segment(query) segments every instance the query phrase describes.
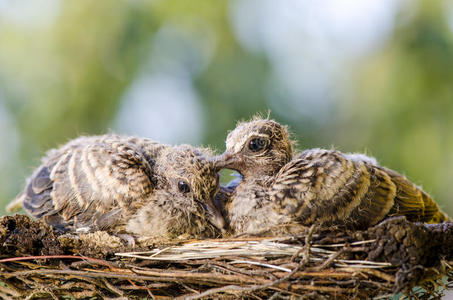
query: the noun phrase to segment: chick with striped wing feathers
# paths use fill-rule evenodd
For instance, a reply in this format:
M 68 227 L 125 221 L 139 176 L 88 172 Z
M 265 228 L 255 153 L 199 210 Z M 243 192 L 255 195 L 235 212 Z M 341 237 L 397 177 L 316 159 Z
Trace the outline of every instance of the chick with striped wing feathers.
M 89 232 L 103 230 L 113 233 L 166 240 L 181 237 L 217 237 L 224 226 L 224 220 L 214 206 L 212 200 L 219 187 L 217 170 L 213 164 L 204 157 L 206 151 L 186 145 L 174 146 L 159 144 L 148 139 L 110 135 L 77 138 L 60 148 L 49 151 L 42 164 L 30 178 L 23 193 L 16 199 L 15 203 L 22 203 L 24 208 L 29 214 L 65 231 Z
M 236 170 L 243 175 L 243 180 L 235 189 L 225 204 L 225 214 L 231 227 L 236 234 L 267 232 L 279 233 L 279 228 L 288 228 L 292 231 L 304 226 L 316 223 L 342 225 L 352 228 L 364 228 L 374 225 L 385 218 L 393 216 L 406 216 L 408 220 L 435 223 L 444 221 L 448 219 L 431 197 L 399 173 L 377 165 L 374 159 L 361 154 L 344 154 L 334 150 L 312 149 L 292 156 L 292 143 L 287 128 L 272 120 L 256 118 L 249 122 L 239 124 L 227 137 L 225 153 L 215 159 L 217 166 Z

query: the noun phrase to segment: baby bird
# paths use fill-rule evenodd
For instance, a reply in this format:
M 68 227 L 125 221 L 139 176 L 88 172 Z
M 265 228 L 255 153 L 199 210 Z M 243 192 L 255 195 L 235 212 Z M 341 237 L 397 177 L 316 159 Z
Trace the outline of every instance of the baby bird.
M 72 141 L 60 148 L 49 151 L 42 161 L 42 165 L 34 172 L 16 203 L 22 202 L 25 210 L 34 217 L 41 218 L 47 223 L 64 231 L 89 232 L 102 230 L 121 235 L 152 238 L 167 240 L 180 237 L 192 238 L 209 237 L 217 237 L 225 224 L 223 218 L 214 206 L 212 200 L 219 188 L 217 169 L 204 156 L 205 149 L 197 149 L 188 145 L 176 146 L 163 145 L 148 139 L 113 135 L 102 136 L 82 137 Z
M 374 159 L 361 154 L 344 154 L 333 150 L 313 149 L 304 151 L 293 157 L 291 140 L 287 128 L 272 120 L 255 118 L 251 121 L 239 124 L 228 136 L 226 142 L 226 152 L 214 159 L 219 168 L 229 168 L 242 173 L 243 179 L 233 190 L 227 189 L 230 196 L 223 209 L 231 228 L 236 234 L 268 232 L 277 233 L 280 227 L 291 228 L 292 231 L 304 226 L 316 223 L 321 224 L 343 225 L 352 228 L 367 228 L 390 216 L 406 216 L 408 220 L 437 223 L 448 219 L 430 196 L 399 173 L 377 165 Z

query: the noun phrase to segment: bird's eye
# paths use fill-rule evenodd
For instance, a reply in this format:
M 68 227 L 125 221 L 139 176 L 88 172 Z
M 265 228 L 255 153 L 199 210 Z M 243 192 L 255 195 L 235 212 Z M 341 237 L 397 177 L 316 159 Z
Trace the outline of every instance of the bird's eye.
M 188 183 L 184 181 L 180 180 L 178 183 L 178 187 L 179 191 L 183 193 L 187 193 L 190 192 L 190 187 Z
M 255 138 L 251 140 L 250 141 L 248 146 L 249 148 L 252 152 L 257 152 L 262 150 L 266 147 L 267 141 L 266 143 L 266 139 L 262 138 Z

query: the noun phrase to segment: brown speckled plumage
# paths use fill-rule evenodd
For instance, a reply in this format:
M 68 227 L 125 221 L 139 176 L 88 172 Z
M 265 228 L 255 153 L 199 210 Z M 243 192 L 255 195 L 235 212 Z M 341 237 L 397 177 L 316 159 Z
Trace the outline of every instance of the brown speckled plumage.
M 293 156 L 291 148 L 292 142 L 286 128 L 272 120 L 256 118 L 248 122 L 240 123 L 227 137 L 225 153 L 215 159 L 218 166 L 238 170 L 243 176 L 243 180 L 234 190 L 229 192 L 230 197 L 224 205 L 227 221 L 236 234 L 265 232 L 280 233 L 279 228 L 292 231 L 301 226 L 317 223 L 341 225 L 353 228 L 365 228 L 377 223 L 386 217 L 405 215 L 410 221 L 441 222 L 448 219 L 431 197 L 401 174 L 378 165 L 374 159 L 361 154 L 344 154 L 334 150 L 310 149 Z
M 208 150 L 195 148 L 188 145 L 174 146 L 160 144 L 148 139 L 113 135 L 82 137 L 74 140 L 60 148 L 49 151 L 41 165 L 30 178 L 23 193 L 18 198 L 27 212 L 36 217 L 41 218 L 49 224 L 64 230 L 85 231 L 106 230 L 110 232 L 165 240 L 180 237 L 216 237 L 220 231 L 215 227 L 223 227 L 223 221 L 212 202 L 213 195 L 218 191 L 218 177 L 215 167 L 204 156 Z

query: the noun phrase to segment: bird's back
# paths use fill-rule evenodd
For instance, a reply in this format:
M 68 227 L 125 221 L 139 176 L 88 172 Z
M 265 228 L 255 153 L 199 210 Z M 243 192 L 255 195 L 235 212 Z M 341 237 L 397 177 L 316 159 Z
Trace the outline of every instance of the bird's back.
M 49 151 L 42 164 L 29 179 L 25 189 L 20 196 L 25 210 L 32 215 L 38 218 L 42 218 L 49 224 L 66 229 L 71 227 L 75 229 L 84 228 L 90 229 L 95 228 L 101 229 L 124 226 L 121 216 L 137 209 L 152 190 L 153 183 L 152 164 L 152 149 L 157 151 L 160 147 L 149 141 L 145 141 L 113 135 L 84 137 L 73 140 L 61 148 Z
M 307 225 L 315 222 L 343 224 L 356 228 L 365 228 L 375 224 L 387 217 L 394 216 L 406 216 L 410 221 L 441 222 L 448 219 L 431 197 L 401 174 L 391 170 L 376 165 L 373 159 L 362 156 L 346 155 L 337 151 L 317 149 L 304 151 L 279 171 L 271 190 L 271 195 L 278 209 Z

